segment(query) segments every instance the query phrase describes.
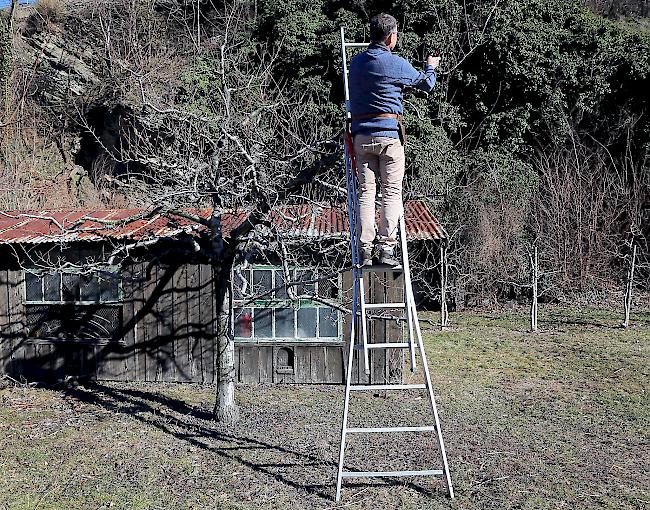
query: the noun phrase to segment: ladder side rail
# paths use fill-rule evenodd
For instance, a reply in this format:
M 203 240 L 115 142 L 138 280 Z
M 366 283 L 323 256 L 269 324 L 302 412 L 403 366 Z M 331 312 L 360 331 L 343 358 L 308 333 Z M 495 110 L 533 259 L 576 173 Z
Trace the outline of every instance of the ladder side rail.
M 357 221 L 356 186 L 356 180 L 354 175 L 352 148 L 349 143 L 347 128 L 346 126 L 344 145 L 344 159 L 346 170 L 347 198 L 348 208 L 349 231 L 351 247 L 351 252 L 353 284 L 352 316 L 351 323 L 357 320 L 359 297 L 358 259 L 359 255 L 356 248 L 358 236 Z M 346 113 L 346 122 L 350 115 L 349 110 L 349 90 L 347 72 L 347 59 L 344 27 L 340 27 L 341 43 L 341 51 L 343 70 L 343 78 Z
M 411 303 L 413 315 L 415 319 L 415 325 L 419 347 L 421 355 L 421 360 L 423 367 L 425 382 L 429 396 L 430 405 L 434 416 L 435 425 L 444 471 L 446 483 L 450 498 L 454 499 L 454 492 L 447 459 L 446 451 L 442 434 L 435 396 L 433 391 L 430 374 L 419 323 L 417 316 L 417 311 L 413 300 Z
M 416 368 L 414 332 L 414 324 L 417 320 L 413 315 L 412 311 L 414 307 L 412 296 L 412 286 L 410 274 L 410 269 L 408 257 L 406 230 L 404 215 L 404 208 L 402 208 L 402 213 L 399 220 L 399 232 L 402 256 L 403 274 L 404 299 L 406 306 L 406 312 L 408 327 L 408 339 L 410 354 L 411 373 L 415 372 Z
M 361 331 L 363 348 L 364 366 L 364 370 L 366 375 L 370 374 L 368 339 L 367 308 L 366 307 L 364 278 L 361 272 L 359 279 L 359 294 L 361 313 Z
M 356 332 L 358 293 L 359 287 L 358 270 L 358 255 L 356 248 L 357 231 L 356 226 L 356 204 L 354 199 L 356 190 L 352 166 L 352 156 L 349 152 L 346 128 L 346 138 L 344 144 L 344 153 L 348 199 L 350 241 L 352 249 L 353 296 L 352 313 L 350 324 L 350 337 L 347 368 L 346 373 L 346 383 L 343 418 L 341 428 L 341 437 L 337 478 L 336 501 L 340 501 L 344 458 L 346 441 L 350 391 L 354 357 L 355 336 Z M 347 75 L 347 63 L 344 28 L 341 26 L 341 47 L 343 67 L 344 89 L 347 117 L 349 117 L 349 93 Z
M 353 317 L 357 317 L 357 306 L 360 306 L 361 320 L 361 331 L 364 348 L 364 366 L 366 375 L 370 374 L 369 363 L 369 353 L 367 347 L 368 340 L 365 304 L 365 294 L 363 273 L 359 269 L 359 255 L 358 244 L 359 240 L 358 217 L 359 208 L 352 141 L 346 130 L 346 177 L 348 185 L 348 202 L 352 256 L 354 284 L 355 292 L 354 291 Z M 344 91 L 346 111 L 346 122 L 351 118 L 349 91 L 348 69 L 346 48 L 351 46 L 345 42 L 345 35 L 344 28 L 340 27 L 343 70 Z
M 414 325 L 418 346 L 420 353 L 430 404 L 434 417 L 436 433 L 439 443 L 441 456 L 443 464 L 447 487 L 449 492 L 450 498 L 454 499 L 454 494 L 447 459 L 434 392 L 432 387 L 429 368 L 424 347 L 419 321 L 412 288 L 410 273 L 410 268 L 407 249 L 403 253 L 404 277 L 406 281 L 406 289 L 407 295 L 405 301 L 407 301 L 411 313 L 407 314 L 411 318 Z M 402 237 L 405 247 L 406 243 L 404 211 L 400 220 L 400 227 L 402 231 Z
M 351 321 L 350 343 L 348 357 L 348 361 L 346 373 L 346 386 L 344 400 L 344 409 L 341 430 L 341 438 L 339 455 L 339 459 L 337 479 L 336 502 L 340 501 L 341 494 L 342 478 L 347 431 L 347 426 L 349 407 L 349 403 L 351 387 L 351 381 L 354 361 L 355 327 L 356 318 L 353 317 Z

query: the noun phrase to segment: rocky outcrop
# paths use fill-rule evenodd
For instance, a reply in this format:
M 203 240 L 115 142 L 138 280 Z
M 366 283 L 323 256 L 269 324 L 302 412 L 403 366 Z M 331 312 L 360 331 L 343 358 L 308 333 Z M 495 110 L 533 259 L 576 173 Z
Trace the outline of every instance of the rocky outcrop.
M 90 46 L 84 46 L 77 40 L 70 36 L 62 29 L 56 28 L 50 31 L 27 32 L 22 35 L 22 39 L 17 56 L 22 60 L 24 69 L 33 68 L 35 75 L 36 93 L 44 98 L 46 103 L 53 104 L 69 103 L 71 96 L 81 96 L 87 93 L 89 89 L 99 83 L 100 79 L 93 69 L 96 64 L 97 57 Z

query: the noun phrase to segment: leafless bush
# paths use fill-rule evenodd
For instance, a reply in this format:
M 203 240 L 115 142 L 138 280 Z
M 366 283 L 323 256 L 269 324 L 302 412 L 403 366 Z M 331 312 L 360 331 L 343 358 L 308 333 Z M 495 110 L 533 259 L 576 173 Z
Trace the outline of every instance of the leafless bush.
M 35 9 L 35 15 L 39 17 L 44 24 L 48 25 L 52 23 L 57 23 L 63 21 L 68 11 L 68 6 L 66 0 L 38 0 Z

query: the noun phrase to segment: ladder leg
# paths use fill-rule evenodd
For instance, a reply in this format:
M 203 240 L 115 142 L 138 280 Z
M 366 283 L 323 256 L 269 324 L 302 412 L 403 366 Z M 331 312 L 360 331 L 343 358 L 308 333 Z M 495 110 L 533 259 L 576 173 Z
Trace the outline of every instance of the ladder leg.
M 410 360 L 411 372 L 415 372 L 416 366 L 414 335 L 414 323 L 417 319 L 413 316 L 411 304 L 412 300 L 412 291 L 406 237 L 406 231 L 403 210 L 399 222 L 401 252 L 402 256 L 404 291 L 404 298 L 406 306 L 406 311 L 408 327 L 408 337 Z
M 448 464 L 444 440 L 442 434 L 438 412 L 434 394 L 431 382 L 430 373 L 424 348 L 419 322 L 417 319 L 417 313 L 414 302 L 412 301 L 413 313 L 415 320 L 415 326 L 425 378 L 425 382 L 429 396 L 431 408 L 434 418 L 436 431 L 439 444 L 446 484 L 448 489 L 449 496 L 452 500 L 454 497 L 454 492 Z
M 341 431 L 341 438 L 339 456 L 338 472 L 337 477 L 336 500 L 339 503 L 341 496 L 342 477 L 344 461 L 344 455 L 346 443 L 347 427 L 351 379 L 354 357 L 355 336 L 356 332 L 355 324 L 357 320 L 356 313 L 352 318 L 351 323 L 348 362 L 346 376 L 346 385 L 344 401 L 344 407 Z
M 360 270 L 358 276 L 359 294 L 361 314 L 360 320 L 361 322 L 361 331 L 363 347 L 364 366 L 365 374 L 370 375 L 369 355 L 367 327 L 367 320 L 366 315 L 367 311 L 365 299 L 364 279 Z

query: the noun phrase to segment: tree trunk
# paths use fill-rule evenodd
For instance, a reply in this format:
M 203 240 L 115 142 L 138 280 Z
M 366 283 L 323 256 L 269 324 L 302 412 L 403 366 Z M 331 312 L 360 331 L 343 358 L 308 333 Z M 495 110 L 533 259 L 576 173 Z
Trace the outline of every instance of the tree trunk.
M 6 17 L 0 15 L 0 112 L 0 123 L 5 124 L 8 120 L 8 115 L 10 106 L 11 86 L 11 79 L 13 71 L 13 42 L 14 36 L 13 25 L 13 21 L 17 4 L 17 0 L 12 0 L 11 7 L 9 13 Z
M 629 326 L 629 322 L 632 300 L 632 295 L 634 276 L 635 267 L 635 263 L 637 248 L 636 243 L 633 247 L 632 256 L 630 266 L 628 271 L 628 275 L 626 285 L 626 291 L 624 305 L 624 318 L 623 327 L 627 328 Z
M 234 338 L 232 333 L 231 322 L 232 297 L 229 271 L 219 270 L 217 299 L 218 313 L 217 336 L 217 374 L 218 380 L 216 400 L 214 410 L 215 420 L 226 425 L 234 425 L 239 419 L 239 409 L 235 401 L 235 371 Z

